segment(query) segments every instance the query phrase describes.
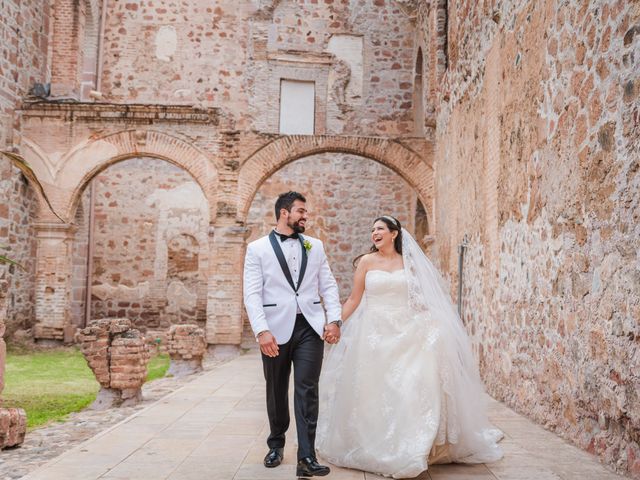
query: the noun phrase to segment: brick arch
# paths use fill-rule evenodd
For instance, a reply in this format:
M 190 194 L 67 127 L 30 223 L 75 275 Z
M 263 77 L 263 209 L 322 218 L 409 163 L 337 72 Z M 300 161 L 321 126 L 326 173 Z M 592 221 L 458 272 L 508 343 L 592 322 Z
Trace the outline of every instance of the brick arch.
M 238 221 L 246 222 L 252 200 L 263 182 L 279 169 L 298 159 L 321 153 L 347 153 L 367 158 L 378 162 L 393 170 L 407 182 L 417 193 L 429 216 L 432 217 L 433 211 L 434 174 L 431 158 L 423 159 L 414 151 L 398 141 L 372 137 L 320 136 L 309 136 L 296 135 L 281 137 L 266 145 L 250 156 L 241 166 L 238 183 Z
M 37 203 L 37 213 L 39 220 L 48 216 L 55 218 L 60 219 L 57 215 L 52 204 L 51 204 L 46 190 L 46 186 L 42 181 L 36 169 L 20 155 L 10 152 L 0 151 L 0 160 L 7 159 L 9 163 L 18 168 L 27 181 L 29 188 L 33 190 Z
M 151 157 L 167 161 L 186 170 L 201 187 L 209 205 L 210 219 L 214 219 L 216 214 L 218 174 L 213 162 L 203 153 L 191 145 L 179 139 L 160 132 L 143 130 L 132 130 L 120 132 L 96 139 L 91 139 L 71 150 L 63 160 L 62 164 L 56 175 L 56 186 L 58 191 L 67 192 L 59 208 L 62 217 L 70 221 L 73 217 L 82 192 L 89 181 L 96 175 L 114 163 L 135 157 Z

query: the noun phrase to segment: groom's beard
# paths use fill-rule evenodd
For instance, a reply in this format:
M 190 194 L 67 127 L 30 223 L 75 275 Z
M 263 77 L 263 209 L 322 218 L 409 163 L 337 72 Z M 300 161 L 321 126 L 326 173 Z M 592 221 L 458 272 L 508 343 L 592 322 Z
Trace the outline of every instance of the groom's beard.
M 288 222 L 287 225 L 296 233 L 301 234 L 299 233 L 304 233 L 305 229 L 305 227 L 300 225 L 298 221 L 291 223 Z

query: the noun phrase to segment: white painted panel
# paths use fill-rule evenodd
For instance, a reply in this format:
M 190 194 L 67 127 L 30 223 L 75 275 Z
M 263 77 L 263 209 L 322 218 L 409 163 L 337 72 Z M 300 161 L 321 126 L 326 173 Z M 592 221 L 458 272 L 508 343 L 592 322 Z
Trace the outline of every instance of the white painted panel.
M 177 33 L 175 27 L 171 26 L 161 26 L 157 32 L 155 40 L 156 50 L 155 55 L 160 60 L 167 61 L 171 61 L 172 57 L 175 53 L 177 48 Z
M 315 113 L 315 82 L 288 80 L 282 79 L 280 91 L 280 112 L 279 131 L 283 134 L 305 134 L 314 135 Z
M 363 47 L 363 37 L 359 36 L 343 34 L 336 34 L 331 37 L 328 44 L 327 51 L 333 53 L 337 58 L 346 62 L 350 68 L 350 73 L 349 82 L 346 89 L 346 103 L 353 104 L 361 103 L 363 92 L 363 76 L 364 72 Z M 333 69 L 330 74 L 329 85 L 329 89 L 331 90 L 335 81 L 336 72 Z

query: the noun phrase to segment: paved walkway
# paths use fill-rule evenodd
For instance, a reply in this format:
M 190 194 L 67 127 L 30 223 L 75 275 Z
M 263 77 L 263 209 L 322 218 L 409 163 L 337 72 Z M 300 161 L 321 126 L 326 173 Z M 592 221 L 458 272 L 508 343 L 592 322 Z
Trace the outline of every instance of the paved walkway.
M 211 370 L 155 403 L 58 457 L 22 479 L 27 480 L 89 480 L 94 479 L 149 480 L 274 480 L 295 478 L 295 449 L 291 440 L 285 451 L 285 463 L 278 468 L 266 469 L 262 466 L 267 430 L 263 382 L 259 357 L 252 352 Z M 573 479 L 580 480 L 612 480 L 621 478 L 601 466 L 594 457 L 572 446 L 493 400 L 490 415 L 495 425 L 506 433 L 502 443 L 506 458 L 491 465 L 453 465 L 433 466 L 419 480 L 543 480 Z M 328 480 L 369 480 L 383 478 L 357 471 L 333 468 Z M 296 438 L 292 431 L 289 439 Z

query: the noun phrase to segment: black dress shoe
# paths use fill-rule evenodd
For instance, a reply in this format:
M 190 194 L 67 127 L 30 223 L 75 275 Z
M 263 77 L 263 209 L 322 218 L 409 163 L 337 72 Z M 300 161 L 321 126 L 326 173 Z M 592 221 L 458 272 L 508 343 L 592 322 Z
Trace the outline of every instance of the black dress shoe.
M 283 459 L 283 448 L 271 448 L 267 454 L 264 459 L 264 466 L 268 468 L 272 468 L 276 467 L 280 465 Z
M 330 468 L 326 466 L 320 465 L 315 458 L 311 457 L 306 457 L 298 461 L 297 467 L 296 474 L 299 477 L 326 476 L 330 473 Z

